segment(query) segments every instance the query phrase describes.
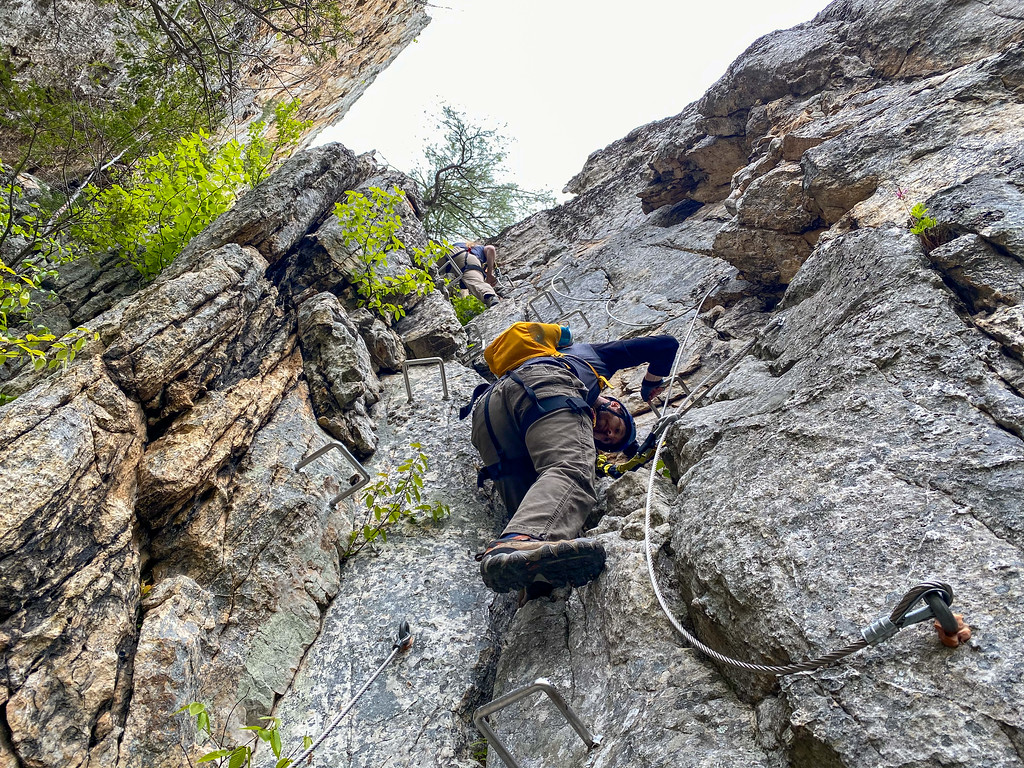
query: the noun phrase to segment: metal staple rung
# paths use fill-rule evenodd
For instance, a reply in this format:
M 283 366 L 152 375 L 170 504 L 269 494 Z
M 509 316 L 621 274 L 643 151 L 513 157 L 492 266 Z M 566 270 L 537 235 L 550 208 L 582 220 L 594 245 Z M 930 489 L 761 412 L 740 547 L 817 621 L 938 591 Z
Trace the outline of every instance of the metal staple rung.
M 449 398 L 446 373 L 443 359 L 439 357 L 426 358 L 407 360 L 403 363 L 402 368 L 409 403 L 414 402 L 408 371 L 409 367 L 422 365 L 437 364 L 440 368 L 443 393 L 443 399 L 448 400 Z
M 509 752 L 496 734 L 486 722 L 488 716 L 537 691 L 544 691 L 588 747 L 589 750 L 601 744 L 601 736 L 593 735 L 575 713 L 550 681 L 542 677 L 531 684 L 513 691 L 477 709 L 474 715 L 475 725 L 508 768 L 521 768 L 519 764 Z
M 541 297 L 545 297 L 551 305 L 557 308 L 559 315 L 563 314 L 564 310 L 555 298 L 549 291 L 545 289 L 538 292 L 534 297 L 534 298 L 527 302 L 528 307 L 534 314 L 541 323 L 543 319 L 539 311 L 537 311 L 534 305 Z
M 578 309 L 575 309 L 559 318 L 557 322 L 561 325 L 567 325 L 569 318 L 578 315 L 583 321 L 588 329 L 592 328 L 589 320 L 582 310 Z
M 442 265 L 446 262 L 451 265 L 452 270 L 456 273 L 456 279 L 461 280 L 464 272 L 456 263 L 453 255 L 448 254 L 440 260 L 438 265 Z M 444 271 L 448 271 L 446 267 Z
M 475 357 L 483 351 L 484 347 L 484 342 L 483 337 L 479 329 L 475 326 L 471 326 L 466 327 L 467 336 L 470 343 L 474 345 L 470 351 L 471 357 Z
M 337 450 L 343 454 L 359 475 L 361 479 L 339 494 L 329 502 L 332 507 L 342 500 L 355 493 L 370 481 L 370 475 L 362 465 L 352 454 L 346 446 L 339 442 L 332 442 L 321 448 L 304 458 L 295 466 L 293 470 L 298 471 L 330 451 Z

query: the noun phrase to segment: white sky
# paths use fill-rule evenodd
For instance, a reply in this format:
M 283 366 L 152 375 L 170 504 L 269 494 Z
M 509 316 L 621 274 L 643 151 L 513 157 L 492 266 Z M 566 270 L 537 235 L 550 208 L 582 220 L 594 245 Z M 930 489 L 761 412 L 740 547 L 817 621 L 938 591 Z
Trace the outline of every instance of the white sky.
M 445 5 L 428 5 L 431 23 L 376 80 L 342 120 L 322 132 L 315 142 L 339 141 L 358 153 L 376 149 L 383 160 L 401 170 L 410 171 L 418 162 L 441 103 L 448 103 L 486 127 L 497 127 L 512 140 L 509 163 L 514 181 L 529 189 L 547 188 L 559 195 L 565 183 L 581 169 L 588 155 L 638 126 L 679 112 L 723 74 L 728 65 L 760 35 L 807 21 L 828 4 L 824 0 L 636 0 L 438 0 Z

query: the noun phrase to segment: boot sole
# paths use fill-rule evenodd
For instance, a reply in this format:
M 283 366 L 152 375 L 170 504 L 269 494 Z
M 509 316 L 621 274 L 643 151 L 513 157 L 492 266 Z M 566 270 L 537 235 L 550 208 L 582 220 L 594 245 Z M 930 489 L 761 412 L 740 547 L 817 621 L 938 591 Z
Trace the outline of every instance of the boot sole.
M 550 582 L 553 588 L 568 586 L 581 586 L 593 580 L 604 569 L 607 553 L 599 546 L 580 546 L 564 541 L 556 544 L 546 544 L 531 550 L 485 556 L 481 563 L 481 575 L 486 586 L 493 591 L 501 593 L 517 590 L 527 586 L 540 576 Z

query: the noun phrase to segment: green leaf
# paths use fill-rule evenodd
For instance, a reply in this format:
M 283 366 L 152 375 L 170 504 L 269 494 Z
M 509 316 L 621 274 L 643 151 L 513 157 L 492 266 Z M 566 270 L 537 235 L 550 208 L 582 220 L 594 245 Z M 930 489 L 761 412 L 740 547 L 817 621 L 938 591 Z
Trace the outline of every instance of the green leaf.
M 308 749 L 313 745 L 313 740 L 309 735 L 304 735 L 302 741 L 302 745 L 303 749 Z
M 222 758 L 231 754 L 231 750 L 225 749 L 219 749 L 205 754 L 197 760 L 200 762 L 208 762 Z
M 242 768 L 246 763 L 248 761 L 251 754 L 251 749 L 246 746 L 239 746 L 234 749 L 229 759 L 228 768 Z
M 282 743 L 280 733 L 276 728 L 271 731 L 270 743 L 272 751 L 276 757 L 280 757 L 282 749 Z

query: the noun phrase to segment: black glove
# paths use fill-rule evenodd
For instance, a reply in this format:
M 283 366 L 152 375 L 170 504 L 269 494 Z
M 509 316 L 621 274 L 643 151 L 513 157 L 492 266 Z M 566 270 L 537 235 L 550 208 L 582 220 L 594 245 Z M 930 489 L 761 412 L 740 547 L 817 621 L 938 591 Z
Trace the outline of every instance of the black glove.
M 646 379 L 642 380 L 640 391 L 640 394 L 643 401 L 649 402 L 655 391 L 665 386 L 666 383 L 664 377 L 655 381 L 651 381 Z

